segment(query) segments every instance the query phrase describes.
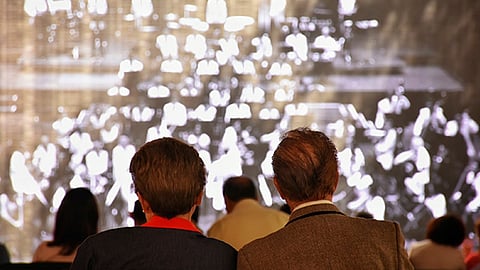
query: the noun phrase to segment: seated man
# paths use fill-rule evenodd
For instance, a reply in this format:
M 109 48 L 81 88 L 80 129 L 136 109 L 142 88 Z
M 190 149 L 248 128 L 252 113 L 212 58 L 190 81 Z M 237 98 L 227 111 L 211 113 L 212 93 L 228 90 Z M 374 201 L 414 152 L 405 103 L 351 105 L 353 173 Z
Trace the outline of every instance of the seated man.
M 404 238 L 399 225 L 393 222 L 351 217 L 344 214 L 331 202 L 338 183 L 339 177 L 337 151 L 332 141 L 324 133 L 306 128 L 299 128 L 286 133 L 274 153 L 272 159 L 275 186 L 292 210 L 289 221 L 285 227 L 263 238 L 255 240 L 245 246 L 239 251 L 237 269 L 241 270 L 248 269 L 334 269 L 338 270 L 347 269 L 413 269 L 404 246 Z
M 130 169 L 136 192 L 146 217 L 147 222 L 141 226 L 120 228 L 102 232 L 89 238 L 80 246 L 70 270 L 89 269 L 100 269 L 104 270 L 115 269 L 129 270 L 170 269 L 235 269 L 237 251 L 227 244 L 221 241 L 205 237 L 191 221 L 191 217 L 197 207 L 201 202 L 206 181 L 206 172 L 204 164 L 197 151 L 192 147 L 176 139 L 166 137 L 146 143 L 135 154 L 130 163 Z
M 232 177 L 226 180 L 223 186 L 223 194 L 226 207 L 227 215 L 215 222 L 207 233 L 209 237 L 212 237 L 223 241 L 229 244 L 238 250 L 246 244 L 254 240 L 265 236 L 283 227 L 288 222 L 288 215 L 280 211 L 262 206 L 258 201 L 256 188 L 253 182 L 250 178 L 243 176 L 238 177 Z

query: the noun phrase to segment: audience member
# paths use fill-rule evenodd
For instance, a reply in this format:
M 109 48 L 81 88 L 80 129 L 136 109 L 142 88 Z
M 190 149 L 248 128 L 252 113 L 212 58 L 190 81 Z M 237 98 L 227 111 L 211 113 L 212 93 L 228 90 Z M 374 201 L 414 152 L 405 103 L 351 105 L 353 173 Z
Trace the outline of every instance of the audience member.
M 364 211 L 361 211 L 357 213 L 356 216 L 357 217 L 363 218 L 372 219 L 374 218 L 372 214 L 368 212 Z
M 54 231 L 52 241 L 45 241 L 40 244 L 34 253 L 32 262 L 72 262 L 76 254 L 78 246 L 89 236 L 98 232 L 98 224 L 99 214 L 96 199 L 89 189 L 83 188 L 75 188 L 68 191 L 62 201 L 56 214 Z
M 466 252 L 465 261 L 466 269 L 469 270 L 480 270 L 480 251 L 478 250 L 474 250 L 476 251 L 470 250 L 472 251 Z M 480 220 L 476 220 L 474 229 L 477 240 L 478 242 L 478 238 L 480 235 Z M 466 241 L 462 242 L 465 243 L 465 242 Z
M 139 200 L 136 200 L 134 204 L 134 208 L 133 212 L 130 213 L 130 217 L 134 220 L 134 225 L 137 226 L 143 225 L 146 221 L 145 213 L 143 211 L 141 204 Z
M 0 265 L 10 263 L 10 256 L 8 250 L 4 244 L 2 243 L 0 243 Z
M 412 245 L 409 251 L 409 256 L 412 263 L 416 269 L 446 269 L 453 270 L 460 269 L 465 269 L 464 258 L 459 247 L 462 243 L 465 237 L 465 227 L 463 221 L 458 217 L 452 214 L 448 214 L 432 220 L 427 224 L 426 239 L 413 244 Z
M 272 163 L 274 174 L 274 183 L 279 193 L 286 201 L 292 210 L 289 221 L 285 227 L 263 238 L 255 240 L 243 247 L 238 254 L 238 269 L 340 269 L 413 269 L 404 246 L 404 238 L 399 225 L 395 222 L 351 217 L 344 214 L 332 203 L 333 194 L 336 189 L 339 178 L 337 151 L 333 143 L 324 133 L 306 128 L 300 128 L 287 132 L 283 137 L 272 157 Z
M 275 209 L 262 206 L 258 201 L 257 192 L 254 182 L 250 178 L 243 176 L 229 178 L 224 182 L 223 189 L 223 193 L 227 214 L 223 217 L 215 222 L 208 231 L 207 236 L 221 240 L 229 244 L 238 250 L 246 244 L 254 240 L 265 236 L 283 227 L 288 221 L 289 216 L 283 212 Z
M 195 209 L 201 202 L 206 181 L 206 172 L 204 164 L 197 151 L 192 147 L 176 139 L 169 137 L 165 137 L 146 143 L 136 152 L 130 163 L 130 170 L 137 195 L 146 216 L 147 222 L 141 226 L 119 228 L 105 231 L 89 238 L 82 244 L 72 265 L 71 270 L 90 269 L 98 269 L 107 270 L 112 269 L 135 270 L 158 269 L 235 269 L 237 254 L 236 250 L 222 241 L 205 237 L 190 220 Z

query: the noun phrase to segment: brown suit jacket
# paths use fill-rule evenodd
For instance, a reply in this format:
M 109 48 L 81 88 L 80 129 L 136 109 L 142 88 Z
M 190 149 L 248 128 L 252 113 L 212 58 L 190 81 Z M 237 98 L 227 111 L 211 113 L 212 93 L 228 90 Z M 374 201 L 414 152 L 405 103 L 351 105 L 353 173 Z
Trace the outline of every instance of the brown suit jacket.
M 245 246 L 239 251 L 237 269 L 273 269 L 277 270 L 286 269 L 371 269 L 413 269 L 404 247 L 404 237 L 398 224 L 390 221 L 381 221 L 345 216 L 334 204 L 319 204 L 299 209 L 292 213 L 288 224 L 282 229 L 263 238 L 256 240 Z

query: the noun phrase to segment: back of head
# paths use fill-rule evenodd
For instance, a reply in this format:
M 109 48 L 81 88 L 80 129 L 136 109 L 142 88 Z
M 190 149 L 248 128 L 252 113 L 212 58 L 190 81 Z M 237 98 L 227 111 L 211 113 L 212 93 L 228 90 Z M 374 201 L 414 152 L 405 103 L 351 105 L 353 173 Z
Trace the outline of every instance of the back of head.
M 438 244 L 451 246 L 453 247 L 457 247 L 464 241 L 465 235 L 465 226 L 463 222 L 460 218 L 452 214 L 448 214 L 435 219 L 434 219 L 428 224 L 427 229 L 427 238 L 434 242 Z
M 303 202 L 322 199 L 326 199 L 334 193 L 338 182 L 338 170 L 337 151 L 334 144 L 324 133 L 306 128 L 298 128 L 285 133 L 272 158 L 272 163 L 273 169 L 280 193 L 288 200 L 298 202 Z
M 97 233 L 99 214 L 96 199 L 89 189 L 85 188 L 75 188 L 68 191 L 62 201 L 56 215 L 54 234 L 54 238 L 50 245 L 61 246 L 63 247 L 61 254 L 64 255 L 69 255 L 82 243 L 84 239 L 93 234 Z
M 253 182 L 250 178 L 243 176 L 238 176 L 236 177 L 231 177 L 227 179 L 224 183 L 223 188 L 223 195 L 227 198 L 233 202 L 237 202 L 244 199 L 257 199 L 256 188 Z
M 148 142 L 139 149 L 131 160 L 130 169 L 136 190 L 149 204 L 154 214 L 167 218 L 171 218 L 189 212 L 205 186 L 206 176 L 205 166 L 197 151 L 192 147 L 174 138 L 167 137 Z
M 372 214 L 366 211 L 361 211 L 357 213 L 356 216 L 357 217 L 369 219 L 373 219 L 375 217 Z

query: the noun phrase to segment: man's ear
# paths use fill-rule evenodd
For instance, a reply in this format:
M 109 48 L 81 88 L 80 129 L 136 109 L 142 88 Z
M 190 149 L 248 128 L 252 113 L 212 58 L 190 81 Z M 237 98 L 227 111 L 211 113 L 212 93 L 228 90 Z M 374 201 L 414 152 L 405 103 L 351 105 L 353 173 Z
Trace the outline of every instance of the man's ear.
M 151 212 L 151 208 L 149 204 L 138 191 L 137 194 L 138 200 L 139 200 L 142 207 L 144 213 L 146 213 Z

